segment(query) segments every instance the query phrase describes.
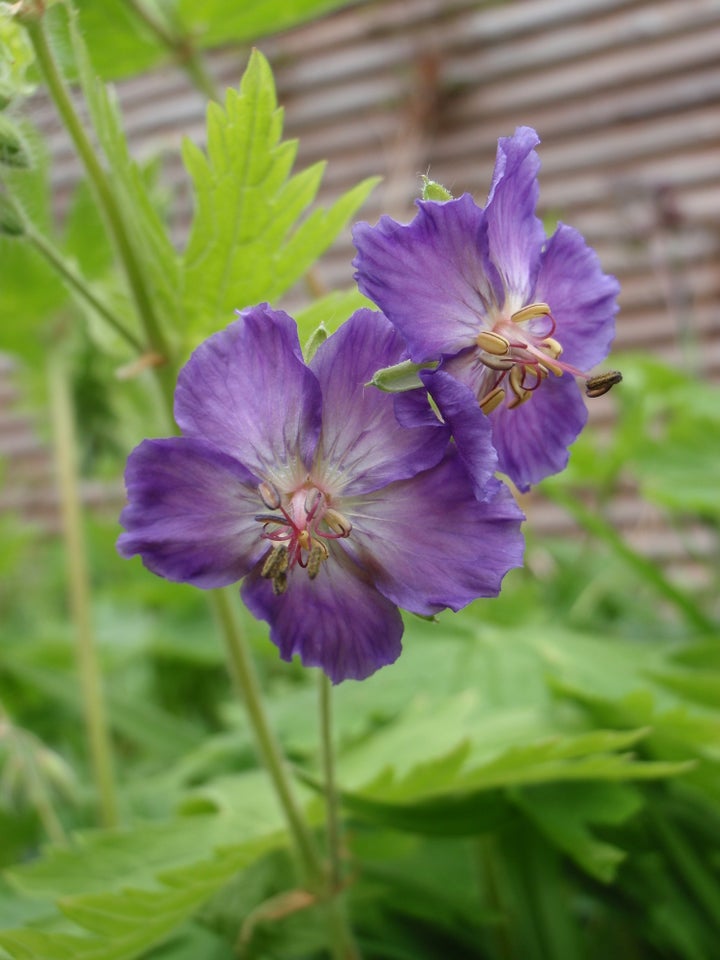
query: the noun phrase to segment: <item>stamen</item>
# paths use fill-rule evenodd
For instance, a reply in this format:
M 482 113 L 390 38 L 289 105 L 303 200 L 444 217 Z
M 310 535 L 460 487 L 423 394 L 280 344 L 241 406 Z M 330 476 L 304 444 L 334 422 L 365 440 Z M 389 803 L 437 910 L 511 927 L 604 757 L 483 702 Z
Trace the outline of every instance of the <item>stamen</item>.
M 481 349 L 494 356 L 504 356 L 508 354 L 510 347 L 509 341 L 504 337 L 496 333 L 489 331 L 483 331 L 476 336 L 476 342 Z
M 590 398 L 594 398 L 602 396 L 608 392 L 611 388 L 622 381 L 622 375 L 620 371 L 609 371 L 586 380 L 586 395 Z
M 509 408 L 512 409 L 525 402 L 531 395 L 531 391 L 524 387 L 525 369 L 520 366 L 515 366 L 510 372 L 508 379 L 512 390 L 515 396 L 509 403 Z
M 481 362 L 488 368 L 499 371 L 506 371 L 512 368 L 514 364 L 514 360 L 510 359 L 506 359 L 489 355 L 486 355 L 479 358 Z
M 324 544 L 318 542 L 312 548 L 309 555 L 306 568 L 309 577 L 312 581 L 317 577 L 322 563 L 328 558 L 329 553 Z
M 285 593 L 287 589 L 287 574 L 284 572 L 280 572 L 273 577 L 272 581 L 273 591 L 276 596 L 279 596 Z
M 329 507 L 326 511 L 323 519 L 332 532 L 341 537 L 345 537 L 349 536 L 352 530 L 352 524 L 343 514 Z
M 554 363 L 547 357 L 541 354 L 538 363 L 552 373 L 557 377 L 561 377 L 564 371 L 560 366 Z
M 277 576 L 286 572 L 289 561 L 287 548 L 283 546 L 276 546 L 271 550 L 266 559 L 261 570 L 261 576 L 265 578 L 274 580 Z
M 538 302 L 525 306 L 511 315 L 511 321 L 515 323 L 520 323 L 542 316 L 546 316 L 550 314 L 550 308 L 548 304 L 543 302 Z
M 503 387 L 498 386 L 485 395 L 479 402 L 480 409 L 487 415 L 494 411 L 503 401 L 505 394 Z
M 551 337 L 547 337 L 539 344 L 545 349 L 546 349 L 552 359 L 557 359 L 563 354 L 563 347 L 558 341 Z
M 281 503 L 281 498 L 279 493 L 275 487 L 269 482 L 263 481 L 258 486 L 257 490 L 265 506 L 271 510 L 275 510 L 279 508 Z

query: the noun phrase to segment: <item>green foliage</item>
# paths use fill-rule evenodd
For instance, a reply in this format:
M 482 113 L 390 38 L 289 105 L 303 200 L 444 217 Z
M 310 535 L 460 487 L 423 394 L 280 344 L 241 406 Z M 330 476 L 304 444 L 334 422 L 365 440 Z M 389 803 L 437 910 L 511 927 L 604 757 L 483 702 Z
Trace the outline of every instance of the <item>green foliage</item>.
M 509 575 L 500 598 L 430 622 L 408 617 L 401 660 L 361 684 L 346 683 L 334 692 L 339 788 L 347 849 L 346 896 L 362 954 L 369 960 L 435 960 L 447 956 L 490 960 L 709 960 L 720 937 L 720 655 L 717 600 L 718 467 L 718 391 L 654 360 L 628 358 L 617 397 L 618 425 L 609 436 L 589 430 L 574 447 L 569 471 L 547 485 L 547 494 L 579 520 L 586 537 L 529 543 L 527 569 Z M 67 556 L 60 541 L 3 520 L 0 580 L 4 635 L 0 674 L 0 858 L 0 953 L 14 960 L 154 958 L 158 960 L 320 958 L 326 950 L 327 907 L 298 889 L 296 868 L 270 781 L 259 768 L 253 732 L 223 670 L 223 655 L 200 592 L 153 578 L 137 563 L 117 558 L 115 507 L 110 523 L 87 524 L 95 629 L 119 780 L 122 830 L 90 830 L 95 803 L 66 597 Z M 192 30 L 203 43 L 250 38 L 337 5 L 329 0 L 233 5 L 163 0 L 143 7 L 152 19 L 141 31 L 134 4 L 83 2 L 77 18 L 63 7 L 49 14 L 65 73 L 80 80 L 90 128 L 157 320 L 180 359 L 195 341 L 230 321 L 234 310 L 290 292 L 354 214 L 373 184 L 366 180 L 325 210 L 315 206 L 323 165 L 293 174 L 297 144 L 284 140 L 270 66 L 254 52 L 240 88 L 208 108 L 207 148 L 187 142 L 182 151 L 197 203 L 183 254 L 170 241 L 154 166 L 139 163 L 128 150 L 115 97 L 95 77 L 132 73 L 174 55 Z M 154 429 L 158 395 L 145 374 L 116 384 L 113 373 L 128 351 L 86 294 L 90 292 L 135 335 L 143 329 L 98 188 L 80 183 L 61 230 L 53 223 L 44 146 L 22 121 L 7 136 L 2 196 L 16 208 L 25 235 L 0 239 L 0 308 L 4 316 L 3 343 L 42 375 L 50 331 L 73 357 L 84 467 L 102 467 L 117 484 L 125 448 Z M 300 804 L 313 831 L 323 823 L 315 689 L 306 671 L 280 663 L 263 627 L 240 610 L 237 615 L 259 662 L 270 720 L 292 765 Z M 712 546 L 707 557 L 693 557 L 705 579 L 685 584 L 628 545 L 612 524 L 612 499 L 630 482 L 675 526 L 700 525 Z M 366 301 L 353 289 L 321 296 L 298 314 L 301 341 L 308 352 Z M 33 231 L 58 257 L 41 257 Z
M 376 180 L 366 180 L 338 199 L 327 211 L 319 207 L 305 215 L 319 188 L 324 165 L 318 164 L 290 177 L 297 143 L 281 140 L 282 113 L 277 107 L 272 74 L 266 60 L 254 50 L 239 91 L 227 90 L 225 109 L 211 103 L 208 108 L 207 155 L 189 140 L 184 142 L 183 157 L 195 189 L 195 213 L 184 259 L 183 314 L 192 336 L 198 338 L 228 322 L 236 308 L 262 301 L 275 301 L 303 275 L 329 245 L 366 198 Z

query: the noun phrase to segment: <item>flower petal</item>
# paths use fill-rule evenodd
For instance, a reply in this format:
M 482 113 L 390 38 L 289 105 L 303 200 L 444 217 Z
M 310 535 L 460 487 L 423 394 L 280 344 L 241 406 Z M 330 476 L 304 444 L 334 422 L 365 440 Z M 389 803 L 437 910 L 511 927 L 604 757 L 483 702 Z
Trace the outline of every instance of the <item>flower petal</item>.
M 127 531 L 118 538 L 118 550 L 125 559 L 139 553 L 145 566 L 154 573 L 173 581 L 191 583 L 204 589 L 225 586 L 242 578 L 267 549 L 267 543 L 260 539 L 260 527 L 253 517 L 263 507 L 256 490 L 257 480 L 237 461 L 205 441 L 177 437 L 168 439 L 143 441 L 129 456 L 125 476 L 129 504 L 122 512 L 120 521 Z
M 241 591 L 243 600 L 254 615 L 270 624 L 272 641 L 278 646 L 281 658 L 288 661 L 297 653 L 304 665 L 321 667 L 335 684 L 347 679 L 362 680 L 383 666 L 394 662 L 401 653 L 402 619 L 396 606 L 379 593 L 347 557 L 331 546 L 331 556 L 322 566 L 316 578 L 312 580 L 297 566 L 290 572 L 286 593 L 276 597 L 269 581 L 260 577 L 258 567 L 244 580 Z
M 359 289 L 380 307 L 406 340 L 411 358 L 417 362 L 439 358 L 443 354 L 453 354 L 473 343 L 492 296 L 484 254 L 486 247 L 484 213 L 468 193 L 459 198 L 445 202 L 417 201 L 418 213 L 410 225 L 403 225 L 384 215 L 374 227 L 361 222 L 353 228 L 353 237 L 358 253 L 353 262 Z
M 587 421 L 587 411 L 583 397 L 573 377 L 566 375 L 560 378 L 550 377 L 542 384 L 528 401 L 512 410 L 505 403 L 489 416 L 493 429 L 493 437 L 499 460 L 499 469 L 507 475 L 521 491 L 527 491 L 531 485 L 564 469 L 569 459 L 568 447 L 577 437 Z
M 518 295 L 513 300 L 514 310 L 526 304 L 534 286 L 540 255 L 545 239 L 543 224 L 535 214 L 539 190 L 537 179 L 540 163 L 535 147 L 541 142 L 535 131 L 529 127 L 518 127 L 512 137 L 500 138 L 491 188 L 485 210 L 490 256 L 502 279 L 504 290 L 496 291 L 498 303 L 503 304 L 507 293 Z
M 282 487 L 292 479 L 298 481 L 311 464 L 320 430 L 321 406 L 320 388 L 314 376 L 303 363 L 295 323 L 287 314 L 261 305 L 242 311 L 238 320 L 200 344 L 180 373 L 175 395 L 175 417 L 184 435 L 208 440 L 246 465 L 253 473 Z
M 620 287 L 615 277 L 603 273 L 596 253 L 589 247 L 579 232 L 561 223 L 550 239 L 543 254 L 535 290 L 535 299 L 548 303 L 557 326 L 556 337 L 563 346 L 563 360 L 587 372 L 607 356 L 615 333 L 614 318 L 618 308 L 616 300 Z
M 488 418 L 479 407 L 475 393 L 469 387 L 442 369 L 432 373 L 422 373 L 421 377 L 452 433 L 458 452 L 472 482 L 475 495 L 479 500 L 486 500 L 489 490 L 489 482 L 497 469 L 498 459 L 492 440 L 492 428 Z
M 505 486 L 496 480 L 490 481 L 487 502 L 478 501 L 460 459 L 452 449 L 441 464 L 410 480 L 398 482 L 369 495 L 342 502 L 342 511 L 353 523 L 352 535 L 341 544 L 370 572 L 379 590 L 395 603 L 417 614 L 432 615 L 447 607 L 457 610 L 477 598 L 497 595 L 503 578 L 509 569 L 522 564 L 523 538 L 520 529 L 523 514 Z
M 394 397 L 366 384 L 378 368 L 396 363 L 405 351 L 402 338 L 382 314 L 364 309 L 357 312 L 319 347 L 310 365 L 320 384 L 323 398 L 323 425 L 318 450 L 319 471 L 329 487 L 343 496 L 376 489 L 390 482 L 413 475 L 435 464 L 442 458 L 449 439 L 448 431 L 431 426 L 403 427 L 396 418 Z

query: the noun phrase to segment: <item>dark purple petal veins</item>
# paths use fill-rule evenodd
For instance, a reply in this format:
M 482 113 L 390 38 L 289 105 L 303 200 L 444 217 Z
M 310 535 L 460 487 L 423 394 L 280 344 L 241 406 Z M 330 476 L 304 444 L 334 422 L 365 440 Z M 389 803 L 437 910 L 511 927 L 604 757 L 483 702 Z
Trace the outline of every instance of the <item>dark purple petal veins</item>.
M 140 554 L 147 569 L 169 580 L 189 583 L 202 588 L 213 588 L 231 584 L 244 576 L 267 548 L 259 537 L 254 515 L 257 511 L 256 478 L 239 462 L 202 440 L 179 437 L 159 440 L 146 440 L 135 449 L 128 459 L 125 477 L 129 503 L 122 512 L 120 521 L 126 531 L 118 540 L 118 550 L 125 558 Z
M 175 396 L 175 417 L 184 435 L 208 440 L 243 463 L 258 476 L 270 478 L 281 485 L 303 478 L 312 463 L 320 431 L 322 408 L 320 388 L 315 377 L 302 361 L 295 323 L 287 314 L 261 305 L 241 312 L 238 320 L 200 345 L 180 373 Z
M 304 665 L 321 667 L 335 684 L 347 679 L 362 680 L 383 666 L 393 663 L 401 653 L 402 619 L 395 604 L 383 596 L 368 579 L 365 573 L 337 550 L 331 547 L 334 555 L 317 578 L 309 579 L 298 567 L 288 575 L 287 590 L 279 596 L 274 593 L 271 583 L 256 569 L 243 583 L 241 592 L 244 602 L 255 616 L 270 623 L 272 641 L 277 645 L 282 659 L 290 661 L 297 654 Z

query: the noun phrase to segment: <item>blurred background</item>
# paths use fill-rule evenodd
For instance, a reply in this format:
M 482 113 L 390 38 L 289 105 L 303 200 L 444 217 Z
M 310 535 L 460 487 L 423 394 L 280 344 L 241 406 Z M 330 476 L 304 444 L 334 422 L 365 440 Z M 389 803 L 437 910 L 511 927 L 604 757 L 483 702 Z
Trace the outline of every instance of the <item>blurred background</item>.
M 541 210 L 550 231 L 558 218 L 578 228 L 598 252 L 605 270 L 618 276 L 622 286 L 615 350 L 659 359 L 700 380 L 717 380 L 720 370 L 720 2 L 712 0 L 523 0 L 483 3 L 454 0 L 379 0 L 347 4 L 317 20 L 256 40 L 275 70 L 279 103 L 285 107 L 286 136 L 300 138 L 298 166 L 328 160 L 320 198 L 329 201 L 367 175 L 384 177 L 361 213 L 372 222 L 382 211 L 409 220 L 421 173 L 428 174 L 458 194 L 469 190 L 481 204 L 489 186 L 497 139 L 524 123 L 536 127 L 542 139 Z M 99 13 L 88 4 L 81 14 L 90 36 L 104 25 L 110 42 L 100 58 L 104 75 L 115 79 L 132 150 L 142 159 L 160 158 L 162 187 L 174 237 L 183 244 L 192 204 L 178 150 L 182 136 L 202 143 L 206 101 L 179 68 L 162 64 L 151 29 L 112 2 Z M 0 456 L 4 462 L 0 507 L 52 528 L 56 523 L 50 457 L 17 390 L 13 357 L 5 355 L 0 366 Z M 659 508 L 638 495 L 638 482 L 623 476 L 607 509 L 632 545 L 684 577 L 697 578 L 716 544 L 714 534 L 693 519 L 676 530 Z M 51 103 L 38 92 L 25 109 L 50 146 L 53 207 L 62 219 L 80 175 L 78 162 Z M 217 90 L 238 84 L 250 47 L 222 45 L 205 53 L 206 67 Z M 353 248 L 347 235 L 325 256 L 314 277 L 315 292 L 349 286 Z M 574 527 L 566 513 L 537 496 L 529 504 L 534 532 L 565 535 Z M 591 403 L 591 418 L 601 432 L 613 419 L 619 391 Z M 85 493 L 90 502 L 119 501 L 118 486 L 88 481 Z M 285 306 L 292 308 L 309 300 L 305 288 L 294 292 Z M 631 372 L 626 394 L 645 390 Z
M 343 683 L 334 694 L 339 769 L 352 870 L 350 909 L 367 960 L 579 960 L 715 960 L 720 931 L 720 0 L 372 0 L 350 4 L 329 0 L 75 0 L 94 71 L 116 90 L 136 167 L 109 156 L 107 130 L 100 161 L 118 174 L 118 194 L 149 201 L 132 209 L 159 211 L 179 252 L 185 247 L 192 211 L 192 186 L 179 152 L 184 137 L 204 147 L 207 101 L 239 83 L 255 45 L 272 63 L 287 138 L 300 138 L 296 170 L 327 160 L 319 198 L 326 205 L 367 176 L 383 176 L 359 215 L 372 222 L 383 212 L 409 221 L 423 175 L 485 202 L 498 138 L 531 124 L 541 136 L 540 212 L 550 233 L 559 219 L 580 230 L 621 284 L 616 344 L 607 366 L 623 370 L 623 383 L 589 404 L 591 424 L 572 448 L 569 468 L 525 497 L 526 565 L 506 576 L 501 595 L 430 624 L 408 615 L 402 657 L 361 684 Z M 323 957 L 324 925 L 308 911 L 263 920 L 263 910 L 295 882 L 285 851 L 219 868 L 211 852 L 232 837 L 240 846 L 274 808 L 203 592 L 158 579 L 115 553 L 126 454 L 145 436 L 165 433 L 157 386 L 130 361 L 128 347 L 48 267 L 48 245 L 83 277 L 90 292 L 136 330 L 137 311 L 71 142 L 30 66 L 23 101 L 5 104 L 5 37 L 0 30 L 0 172 L 33 221 L 33 236 L 0 236 L 0 868 L 23 863 L 0 881 L 0 956 L 69 956 L 65 933 L 81 929 L 84 956 L 116 958 L 119 930 L 132 945 L 123 957 L 225 960 L 237 957 L 239 920 L 250 919 L 245 958 Z M 318 729 L 313 672 L 280 662 L 263 626 L 239 608 L 236 614 L 257 659 L 270 717 L 301 784 L 318 782 Z M 294 313 L 328 292 L 352 287 L 350 229 L 279 305 Z M 148 920 L 160 887 L 182 923 L 162 945 Z M 149 217 L 135 220 L 155 291 L 168 248 L 147 243 Z M 179 354 L 206 334 L 162 303 Z M 57 57 L 72 72 L 67 33 L 59 6 L 47 15 Z M 122 836 L 96 831 L 65 856 L 60 847 L 75 830 L 127 826 Z M 0 231 L 10 231 L 0 192 Z M 15 146 L 2 121 L 18 122 Z M 143 891 L 128 907 L 124 888 Z M 71 512 L 77 479 L 82 509 Z

